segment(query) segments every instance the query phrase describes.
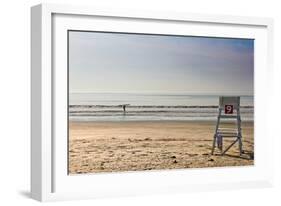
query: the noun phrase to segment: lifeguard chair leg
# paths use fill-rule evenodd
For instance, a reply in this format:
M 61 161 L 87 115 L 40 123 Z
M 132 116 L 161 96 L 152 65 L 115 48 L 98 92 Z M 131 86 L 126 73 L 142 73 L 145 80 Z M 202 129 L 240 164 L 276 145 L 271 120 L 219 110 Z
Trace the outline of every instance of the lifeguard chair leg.
M 242 140 L 241 136 L 239 137 L 238 138 L 238 143 L 239 145 L 240 157 L 243 153 L 242 144 Z
M 237 117 L 238 131 L 238 141 L 239 147 L 240 157 L 243 153 L 242 142 L 242 135 L 241 120 L 240 111 L 239 107 L 237 111 L 237 115 L 238 119 Z
M 211 155 L 213 155 L 216 145 L 217 135 L 220 122 L 220 118 L 222 111 L 222 110 L 223 109 L 219 108 L 219 114 L 217 118 L 216 129 L 215 127 L 215 132 L 213 140 L 213 144 L 212 148 Z
M 213 139 L 213 143 L 212 148 L 211 155 L 213 155 L 215 149 L 216 143 L 216 134 L 215 134 Z

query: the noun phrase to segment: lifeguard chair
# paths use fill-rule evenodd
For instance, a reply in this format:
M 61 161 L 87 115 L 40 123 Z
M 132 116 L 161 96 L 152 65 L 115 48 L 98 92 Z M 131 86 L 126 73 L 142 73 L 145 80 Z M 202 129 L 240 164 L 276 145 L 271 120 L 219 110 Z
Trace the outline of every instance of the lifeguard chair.
M 219 114 L 218 114 L 213 143 L 211 154 L 213 155 L 216 147 L 220 150 L 220 154 L 223 155 L 238 141 L 240 156 L 243 154 L 242 143 L 241 119 L 240 114 L 240 97 L 238 96 L 222 96 L 220 97 L 219 98 Z M 222 128 L 220 127 L 222 123 L 230 119 L 235 120 L 230 122 L 234 124 L 234 128 Z M 225 138 L 234 138 L 234 140 L 227 148 L 223 150 L 223 139 Z

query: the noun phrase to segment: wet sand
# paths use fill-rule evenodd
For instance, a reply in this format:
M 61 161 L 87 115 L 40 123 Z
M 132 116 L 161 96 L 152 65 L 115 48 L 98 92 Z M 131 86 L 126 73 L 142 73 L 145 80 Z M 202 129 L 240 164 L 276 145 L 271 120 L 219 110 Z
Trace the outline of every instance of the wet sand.
M 215 155 L 210 155 L 215 126 L 215 122 L 171 121 L 154 121 L 150 122 L 69 122 L 69 173 L 74 174 L 104 172 L 136 171 L 141 170 L 149 170 L 192 168 L 213 167 L 254 165 L 254 149 L 253 126 L 253 122 L 247 122 L 242 124 L 243 146 L 245 153 L 240 158 L 237 142 L 224 156 L 218 155 L 218 150 Z M 230 140 L 224 140 L 225 147 L 231 143 Z

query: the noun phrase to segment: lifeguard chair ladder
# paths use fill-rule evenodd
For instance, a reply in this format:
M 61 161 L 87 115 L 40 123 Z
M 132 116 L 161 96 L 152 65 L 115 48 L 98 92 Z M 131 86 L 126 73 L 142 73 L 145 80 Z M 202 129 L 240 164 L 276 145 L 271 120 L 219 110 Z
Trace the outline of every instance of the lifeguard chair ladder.
M 219 98 L 219 114 L 218 114 L 213 143 L 211 154 L 213 155 L 216 147 L 216 144 L 221 153 L 219 154 L 223 155 L 238 141 L 240 156 L 243 154 L 242 143 L 241 119 L 240 112 L 240 97 L 238 96 L 222 96 L 220 97 Z M 235 119 L 236 121 L 236 128 L 221 128 L 220 125 L 224 119 Z M 225 138 L 235 138 L 233 142 L 224 150 L 223 149 L 223 139 Z

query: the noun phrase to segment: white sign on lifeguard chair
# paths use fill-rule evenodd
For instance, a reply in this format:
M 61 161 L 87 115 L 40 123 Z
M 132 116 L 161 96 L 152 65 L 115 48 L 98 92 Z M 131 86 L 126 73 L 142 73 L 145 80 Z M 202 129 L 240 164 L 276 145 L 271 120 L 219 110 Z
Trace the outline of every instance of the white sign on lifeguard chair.
M 240 155 L 241 156 L 243 152 L 242 147 L 242 136 L 241 127 L 240 106 L 240 97 L 238 96 L 223 96 L 219 97 L 219 113 L 217 118 L 217 122 L 214 136 L 212 150 L 211 154 L 213 155 L 216 147 L 220 150 L 220 154 L 223 155 L 237 142 L 238 142 Z M 235 128 L 222 128 L 220 127 L 223 122 L 224 119 L 231 119 L 235 120 L 234 125 L 235 123 Z M 224 150 L 223 149 L 223 139 L 225 138 L 235 138 L 233 142 Z

